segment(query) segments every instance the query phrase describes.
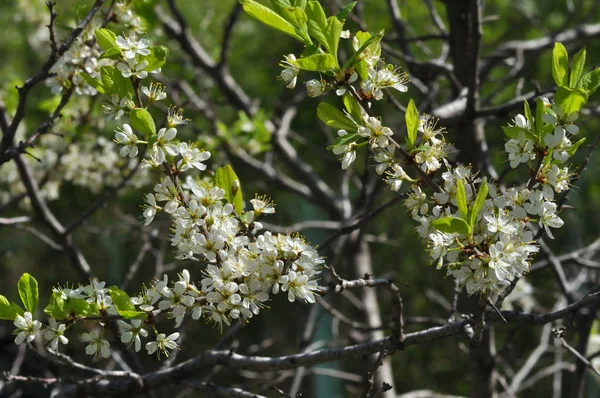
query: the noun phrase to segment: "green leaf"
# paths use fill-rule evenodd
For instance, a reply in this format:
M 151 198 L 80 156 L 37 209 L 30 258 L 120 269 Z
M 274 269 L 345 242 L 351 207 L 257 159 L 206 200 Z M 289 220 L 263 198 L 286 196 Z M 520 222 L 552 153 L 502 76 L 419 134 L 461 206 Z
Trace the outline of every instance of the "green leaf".
M 461 218 L 450 216 L 435 220 L 431 222 L 431 226 L 442 232 L 447 233 L 456 233 L 467 236 L 470 235 L 470 228 L 466 221 Z
M 18 282 L 18 289 L 19 295 L 23 303 L 25 309 L 33 314 L 34 314 L 37 308 L 39 300 L 38 282 L 28 273 L 24 273 Z
M 590 97 L 600 86 L 600 67 L 599 67 L 586 74 L 582 76 L 577 85 L 577 89 L 578 88 L 585 90 Z
M 294 64 L 301 69 L 310 71 L 325 72 L 330 71 L 336 68 L 336 59 L 330 54 L 317 54 L 306 57 L 298 59 Z
M 578 82 L 582 76 L 586 60 L 586 49 L 584 46 L 581 50 L 574 55 L 573 60 L 569 83 L 569 87 L 573 88 L 577 87 Z
M 418 111 L 414 102 L 412 98 L 409 101 L 405 115 L 405 121 L 407 129 L 407 143 L 409 150 L 413 148 L 415 140 L 416 140 L 420 123 Z
M 546 106 L 544 102 L 541 98 L 537 98 L 536 101 L 536 113 L 535 128 L 537 137 L 540 137 L 544 124 L 543 120 L 543 116 L 546 112 Z
M 305 9 L 307 2 L 307 0 L 295 0 L 294 6 L 302 9 L 303 10 Z
M 161 67 L 165 64 L 167 55 L 169 54 L 169 50 L 167 47 L 160 45 L 162 46 L 155 46 L 150 49 L 151 53 L 143 57 L 142 59 L 148 62 L 148 66 L 143 70 L 150 72 L 155 70 Z
M 307 23 L 309 34 L 325 47 L 326 50 L 331 53 L 330 45 L 326 35 L 327 25 L 327 17 L 321 5 L 318 1 L 309 1 L 305 10 L 308 18 Z
M 348 144 L 348 143 L 353 142 L 360 138 L 360 137 L 357 133 L 353 133 L 351 134 L 347 134 L 342 136 L 338 136 L 336 143 L 327 147 L 327 150 L 331 150 L 335 147 Z
M 573 89 L 566 87 L 559 87 L 556 92 L 554 100 L 555 100 L 555 103 L 561 106 L 565 114 L 568 115 L 574 112 L 578 112 L 587 102 L 588 97 L 587 92 L 581 89 Z
M 325 33 L 325 35 L 329 44 L 329 52 L 337 58 L 338 47 L 341 33 L 343 28 L 343 22 L 332 16 L 327 19 L 327 27 Z
M 77 316 L 82 316 L 80 317 L 89 316 L 94 316 L 99 314 L 98 308 L 96 304 L 92 304 L 88 303 L 85 299 L 68 298 L 65 303 L 65 305 L 69 313 L 69 314 L 73 313 Z
M 272 10 L 252 0 L 239 0 L 247 14 L 263 23 L 292 37 L 301 41 L 305 41 L 296 31 L 293 25 Z
M 476 221 L 476 220 L 479 213 L 483 207 L 488 194 L 488 188 L 487 181 L 484 180 L 480 187 L 472 208 L 469 214 L 469 218 L 468 223 L 472 230 Z
M 371 55 L 372 50 L 370 46 L 378 46 L 380 42 L 383 37 L 383 31 L 381 31 L 375 35 L 368 38 L 359 48 L 348 60 L 344 65 L 342 69 L 348 69 L 353 68 L 356 63 L 363 60 L 366 56 Z
M 467 200 L 466 196 L 466 192 L 464 182 L 461 180 L 457 182 L 457 187 L 456 198 L 457 206 L 461 215 L 464 220 L 467 220 L 468 216 Z
M 341 21 L 345 21 L 346 18 L 349 13 L 353 10 L 357 3 L 356 1 L 355 1 L 348 4 L 341 9 L 335 17 Z
M 103 53 L 101 55 L 98 59 L 104 59 L 106 58 L 115 60 L 119 60 L 121 57 L 121 51 L 119 47 L 111 47 Z
M 567 86 L 568 84 L 567 76 L 568 72 L 568 54 L 565 48 L 562 44 L 557 42 L 555 43 L 552 55 L 552 74 L 555 81 L 558 87 Z
M 94 88 L 100 93 L 104 94 L 105 92 L 104 86 L 102 82 L 99 80 L 95 78 L 84 72 L 81 72 L 80 75 L 90 86 Z
M 56 319 L 61 320 L 65 319 L 69 314 L 69 310 L 66 306 L 66 304 L 62 297 L 62 293 L 60 292 L 53 291 L 50 300 L 49 304 L 44 308 L 44 312 L 50 317 L 52 317 Z
M 534 126 L 534 121 L 533 116 L 528 102 L 525 98 L 524 103 L 524 114 L 529 124 L 529 126 Z
M 130 78 L 123 77 L 122 73 L 117 68 L 113 68 L 112 75 L 112 80 L 113 84 L 109 91 L 110 94 L 117 94 L 121 98 L 133 98 L 135 94 L 133 86 Z
M 325 102 L 321 102 L 318 106 L 317 111 L 317 115 L 320 120 L 328 126 L 335 129 L 343 129 L 349 132 L 357 132 L 358 126 L 351 121 L 345 114 L 333 106 Z
M 108 66 L 102 66 L 100 69 L 101 76 L 101 80 L 107 94 L 112 92 L 112 87 L 114 84 L 113 76 L 115 68 L 111 65 L 106 65 Z
M 145 312 L 141 311 L 137 311 L 123 310 L 125 311 L 118 310 L 118 314 L 124 318 L 125 319 L 131 319 L 144 320 L 148 319 L 148 314 Z
M 306 12 L 302 8 L 296 7 L 287 7 L 280 10 L 277 10 L 279 15 L 280 15 L 289 22 L 295 27 L 297 32 L 301 38 L 301 41 L 308 45 L 312 44 L 310 37 L 307 23 L 308 19 Z
M 112 299 L 113 305 L 115 305 L 119 311 L 136 311 L 135 305 L 134 305 L 129 296 L 126 292 L 120 289 L 116 286 L 110 286 L 108 289 L 110 295 Z
M 14 307 L 13 306 L 9 301 L 7 298 L 2 295 L 0 295 L 0 320 L 14 320 L 18 314 Z
M 225 166 L 218 168 L 215 173 L 215 184 L 224 190 L 227 201 L 233 205 L 235 210 L 238 215 L 242 213 L 243 209 L 243 197 L 239 179 L 229 164 Z
M 361 106 L 357 101 L 350 93 L 346 92 L 343 97 L 343 100 L 346 110 L 354 120 L 358 123 L 362 122 L 362 110 Z
M 94 30 L 94 35 L 98 44 L 104 51 L 108 51 L 110 49 L 114 47 L 118 47 L 116 41 L 117 37 L 115 33 L 110 30 L 106 28 L 98 29 Z
M 156 134 L 156 129 L 154 121 L 152 117 L 148 111 L 142 108 L 136 108 L 131 110 L 130 117 L 131 126 L 138 131 L 148 136 Z
M 585 137 L 580 139 L 571 145 L 572 146 L 565 151 L 569 154 L 569 157 L 573 156 L 577 150 L 586 140 L 586 138 Z

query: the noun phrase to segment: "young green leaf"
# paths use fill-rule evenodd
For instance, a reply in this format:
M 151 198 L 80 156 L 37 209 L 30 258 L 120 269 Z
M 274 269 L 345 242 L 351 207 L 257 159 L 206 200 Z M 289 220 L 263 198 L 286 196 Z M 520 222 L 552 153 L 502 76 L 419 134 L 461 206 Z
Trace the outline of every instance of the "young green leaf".
M 566 87 L 559 87 L 556 92 L 554 100 L 556 104 L 562 106 L 564 113 L 568 115 L 574 112 L 578 112 L 587 102 L 588 96 L 587 92 L 581 89 L 573 89 Z
M 39 300 L 38 282 L 29 273 L 24 273 L 21 277 L 18 282 L 18 289 L 19 295 L 26 310 L 34 314 L 37 308 Z
M 14 320 L 18 314 L 17 312 L 7 298 L 2 295 L 0 295 L 0 320 Z
M 142 59 L 148 62 L 148 66 L 143 70 L 150 72 L 155 70 L 163 66 L 169 53 L 169 49 L 166 47 L 161 45 L 159 46 L 155 46 L 150 49 L 150 54 L 143 57 Z
M 98 59 L 104 59 L 106 58 L 115 60 L 119 60 L 121 56 L 121 51 L 119 47 L 111 47 L 103 53 L 101 55 Z
M 447 233 L 455 233 L 467 236 L 470 235 L 471 231 L 469 226 L 465 220 L 461 218 L 450 216 L 446 217 L 440 218 L 431 222 L 431 226 L 442 232 Z
M 584 89 L 587 93 L 590 97 L 600 86 L 600 67 L 599 67 L 586 74 L 582 76 L 577 85 L 577 88 Z
M 586 60 L 586 49 L 584 46 L 581 50 L 574 55 L 573 60 L 569 83 L 569 87 L 573 88 L 577 87 L 579 81 L 583 74 L 585 64 Z
M 135 311 L 136 309 L 128 294 L 124 291 L 120 289 L 116 286 L 110 286 L 108 289 L 110 295 L 112 299 L 113 305 L 115 305 L 118 310 L 125 311 Z
M 247 14 L 265 24 L 290 36 L 303 42 L 304 40 L 296 31 L 296 30 L 292 24 L 272 10 L 252 0 L 239 0 Z
M 90 304 L 84 299 L 67 298 L 65 305 L 69 313 L 73 313 L 77 316 L 95 316 L 99 314 L 99 309 L 95 303 Z
M 337 58 L 338 47 L 341 33 L 343 28 L 343 22 L 336 18 L 332 16 L 327 19 L 327 28 L 325 32 L 325 35 L 329 44 L 329 52 Z
M 573 156 L 579 147 L 584 143 L 585 143 L 586 139 L 587 138 L 583 137 L 571 145 L 566 151 L 568 153 L 569 157 Z
M 534 121 L 533 116 L 528 102 L 525 98 L 524 103 L 524 114 L 529 124 L 529 126 L 533 127 L 534 123 Z
M 107 65 L 100 68 L 101 80 L 107 94 L 112 94 L 112 87 L 114 84 L 113 76 L 115 68 L 115 67 L 111 65 Z
M 306 45 L 313 45 L 312 41 L 310 38 L 309 31 L 307 23 L 308 19 L 306 12 L 302 8 L 296 7 L 285 7 L 287 8 L 276 9 L 275 11 L 292 25 L 296 28 L 297 34 L 301 37 L 301 41 Z
M 333 106 L 325 102 L 321 102 L 318 106 L 317 111 L 317 115 L 320 120 L 328 126 L 335 129 L 343 129 L 349 132 L 351 131 L 353 132 L 357 131 L 358 126 L 354 123 L 342 112 Z
M 552 74 L 555 81 L 558 87 L 567 86 L 568 84 L 568 54 L 565 48 L 562 44 L 557 42 L 555 43 L 552 55 Z
M 94 35 L 98 44 L 104 51 L 108 51 L 110 49 L 114 47 L 118 47 L 116 42 L 116 38 L 117 38 L 116 34 L 109 29 L 104 28 L 94 30 Z
M 113 84 L 109 91 L 110 92 L 106 94 L 117 94 L 121 98 L 133 98 L 135 94 L 131 79 L 123 77 L 122 73 L 117 69 L 113 68 L 111 77 Z
M 546 105 L 542 99 L 537 97 L 536 102 L 536 112 L 535 129 L 537 137 L 540 137 L 541 132 L 544 125 L 543 118 L 543 116 L 546 112 Z
M 484 180 L 480 187 L 472 208 L 469 214 L 469 218 L 468 222 L 472 230 L 476 221 L 476 220 L 479 213 L 483 207 L 488 194 L 488 188 L 487 181 Z
M 147 314 L 142 311 L 137 311 L 131 299 L 127 293 L 115 286 L 111 286 L 108 290 L 111 297 L 119 315 L 126 319 L 140 319 L 142 320 L 147 319 Z
M 142 108 L 136 108 L 131 110 L 130 117 L 131 126 L 139 132 L 149 136 L 156 134 L 156 129 L 154 121 L 152 117 L 148 111 Z
M 357 3 L 357 1 L 355 1 L 348 4 L 341 9 L 335 17 L 341 21 L 345 21 L 345 18 L 346 20 L 348 14 L 353 10 Z
M 105 93 L 104 84 L 99 80 L 95 78 L 94 78 L 85 72 L 81 72 L 80 75 L 88 84 L 99 92 L 99 93 L 103 94 Z
M 233 205 L 235 210 L 238 215 L 242 213 L 243 209 L 243 197 L 239 179 L 229 164 L 225 166 L 218 168 L 215 173 L 215 183 L 217 186 L 225 191 L 225 197 L 229 203 Z
M 361 106 L 357 101 L 350 93 L 346 92 L 343 97 L 343 100 L 346 110 L 353 119 L 358 123 L 360 123 L 362 119 L 362 110 Z
M 419 115 L 415 103 L 412 98 L 409 101 L 405 115 L 405 121 L 407 129 L 407 143 L 409 150 L 414 147 L 414 143 L 417 137 L 419 124 L 420 124 Z
M 466 193 L 464 182 L 461 180 L 457 181 L 457 185 L 456 200 L 458 209 L 463 219 L 467 221 L 468 215 L 468 211 Z
M 309 34 L 319 42 L 327 51 L 331 53 L 330 45 L 326 35 L 327 25 L 327 17 L 321 5 L 318 1 L 308 1 L 307 6 L 305 9 L 308 19 L 307 23 L 309 32 Z
M 141 311 L 121 310 L 117 310 L 118 314 L 125 319 L 130 319 L 145 320 L 148 318 L 148 314 L 145 312 Z
M 571 75 L 569 78 L 569 87 L 573 88 L 577 87 L 577 83 L 579 83 L 579 80 L 583 74 L 583 69 L 585 66 L 585 62 L 587 51 L 585 47 L 584 47 L 576 53 L 573 57 L 573 65 L 571 65 Z
M 380 42 L 383 37 L 383 30 L 377 34 L 368 38 L 359 48 L 348 60 L 344 65 L 342 69 L 349 69 L 354 67 L 355 63 L 362 60 L 364 56 L 363 52 L 372 45 L 376 45 Z
M 58 320 L 63 320 L 69 315 L 69 311 L 63 298 L 61 292 L 53 291 L 50 300 L 49 304 L 44 308 L 44 312 L 50 317 L 54 318 Z
M 311 71 L 324 72 L 331 71 L 337 67 L 336 60 L 334 56 L 330 54 L 316 54 L 310 56 L 298 59 L 294 64 L 301 69 Z

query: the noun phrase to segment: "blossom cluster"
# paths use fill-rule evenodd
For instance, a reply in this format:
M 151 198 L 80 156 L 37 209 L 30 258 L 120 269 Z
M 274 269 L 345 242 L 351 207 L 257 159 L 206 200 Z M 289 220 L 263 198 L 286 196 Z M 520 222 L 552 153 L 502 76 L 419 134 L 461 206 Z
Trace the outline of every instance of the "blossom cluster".
M 399 145 L 392 129 L 383 125 L 382 119 L 372 114 L 371 101 L 382 100 L 386 87 L 402 92 L 406 91 L 407 76 L 380 58 L 380 48 L 370 35 L 360 32 L 353 39 L 354 56 L 361 61 L 353 64 L 357 69 L 338 69 L 332 79 L 314 79 L 306 82 L 309 97 L 316 97 L 335 89 L 336 94 L 344 97 L 344 112 L 320 106 L 321 120 L 332 126 L 349 126 L 337 130 L 336 143 L 329 148 L 340 158 L 342 169 L 348 169 L 356 159 L 358 150 L 367 146 L 377 174 L 381 175 L 393 191 L 400 191 L 405 181 L 411 183 L 405 204 L 414 219 L 419 222 L 418 233 L 428 244 L 433 262 L 440 268 L 445 267 L 448 274 L 454 276 L 469 294 L 498 292 L 528 271 L 532 256 L 540 250 L 534 240 L 543 232 L 553 239 L 552 230 L 563 226 L 555 196 L 569 189 L 573 174 L 566 163 L 583 141 L 572 142 L 579 129 L 574 123 L 578 117 L 577 111 L 565 112 L 563 106 L 545 99 L 538 100 L 537 121 L 525 103 L 525 115 L 518 115 L 505 130 L 509 138 L 505 146 L 510 166 L 515 168 L 524 163 L 530 167 L 532 177 L 524 185 L 507 188 L 481 178 L 468 167 L 460 165 L 451 166 L 447 159 L 450 146 L 445 141 L 445 129 L 439 126 L 436 118 L 426 115 L 419 116 L 412 100 L 407 111 L 407 128 L 406 147 Z M 299 72 L 304 69 L 309 58 L 299 59 L 289 53 L 280 65 L 284 68 L 280 77 L 289 89 L 295 86 Z M 442 184 L 436 183 L 436 175 L 441 176 Z M 428 185 L 434 192 L 422 188 L 423 184 Z

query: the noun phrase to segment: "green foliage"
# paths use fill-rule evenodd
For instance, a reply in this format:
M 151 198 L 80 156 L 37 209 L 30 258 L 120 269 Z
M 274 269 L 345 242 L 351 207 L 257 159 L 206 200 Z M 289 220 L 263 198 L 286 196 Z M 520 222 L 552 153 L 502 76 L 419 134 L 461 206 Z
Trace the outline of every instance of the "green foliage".
M 18 292 L 24 306 L 25 310 L 30 312 L 34 314 L 37 308 L 39 301 L 39 297 L 38 284 L 37 280 L 27 273 L 24 273 L 21 277 L 18 282 Z
M 292 37 L 302 41 L 304 40 L 296 31 L 296 30 L 292 24 L 272 10 L 252 0 L 240 0 L 241 3 L 246 13 L 263 23 Z
M 53 291 L 51 296 L 49 304 L 44 308 L 44 312 L 50 317 L 60 320 L 65 319 L 69 314 L 69 310 L 68 310 L 62 297 L 62 292 Z
M 118 47 L 116 42 L 116 38 L 117 38 L 116 34 L 109 29 L 105 28 L 97 29 L 94 31 L 94 35 L 99 46 L 105 51 L 107 51 L 114 47 Z
M 155 123 L 152 117 L 148 111 L 142 108 L 136 108 L 131 110 L 130 117 L 131 126 L 136 130 L 148 136 L 152 136 L 156 134 L 156 130 Z
M 169 53 L 169 49 L 162 45 L 158 46 L 150 47 L 150 54 L 142 57 L 142 60 L 148 61 L 148 66 L 143 70 L 150 72 L 155 70 L 163 66 Z
M 18 314 L 17 310 L 15 308 L 11 302 L 5 297 L 2 295 L 0 295 L 0 320 L 14 320 Z
M 468 209 L 467 204 L 466 191 L 464 185 L 464 181 L 457 181 L 457 185 L 456 200 L 458 209 L 463 219 L 467 221 L 468 215 Z
M 576 88 L 579 82 L 579 81 L 583 74 L 586 58 L 586 49 L 584 46 L 579 52 L 574 55 L 573 60 L 572 68 L 569 83 L 569 87 Z
M 357 123 L 361 123 L 362 119 L 362 112 L 360 104 L 357 101 L 350 93 L 346 92 L 343 97 L 343 100 L 345 108 L 348 113 Z
M 446 217 L 440 218 L 431 222 L 431 226 L 442 232 L 451 234 L 456 233 L 467 236 L 470 235 L 471 231 L 469 226 L 465 220 L 461 218 L 450 216 Z
M 327 30 L 328 24 L 326 15 L 321 5 L 318 1 L 308 1 L 307 6 L 305 9 L 308 19 L 307 23 L 309 34 L 331 54 L 331 50 L 330 41 L 327 36 Z
M 380 30 L 380 32 L 373 36 L 368 37 L 360 46 L 357 51 L 353 53 L 353 54 L 343 66 L 344 69 L 350 69 L 355 67 L 357 63 L 364 60 L 365 56 L 371 54 L 372 48 L 376 49 L 379 45 L 380 42 L 383 37 L 384 32 Z
M 356 1 L 355 1 L 348 4 L 340 9 L 340 10 L 336 16 L 337 19 L 341 21 L 345 21 L 346 18 L 349 13 L 353 10 L 357 3 Z
M 128 294 L 124 291 L 115 286 L 112 286 L 108 288 L 111 299 L 112 297 L 113 304 L 116 308 L 119 315 L 126 319 L 139 319 L 143 320 L 147 319 L 147 314 L 142 311 L 137 311 L 132 301 Z
M 488 194 L 488 186 L 487 181 L 484 180 L 479 189 L 478 193 L 471 209 L 469 213 L 468 223 L 471 229 L 473 229 L 478 215 L 480 211 L 481 211 L 483 207 Z
M 317 115 L 320 120 L 328 126 L 335 129 L 342 129 L 348 131 L 357 131 L 358 126 L 349 119 L 344 113 L 340 111 L 334 106 L 324 102 L 321 102 L 318 106 L 317 111 Z M 360 122 L 361 118 L 360 120 L 356 122 Z
M 90 304 L 85 300 L 87 299 L 67 297 L 65 300 L 63 293 L 60 291 L 53 291 L 48 305 L 44 308 L 44 312 L 49 316 L 59 320 L 67 319 L 71 317 L 76 317 L 95 316 L 99 314 L 98 308 L 95 303 Z
M 315 54 L 307 57 L 301 58 L 294 63 L 301 69 L 309 71 L 325 72 L 333 70 L 337 67 L 337 62 L 334 56 L 330 54 Z
M 568 115 L 574 112 L 578 112 L 586 103 L 588 98 L 587 92 L 582 89 L 574 89 L 566 87 L 559 87 L 556 92 L 554 100 L 555 100 L 555 103 L 561 106 L 566 115 Z
M 215 173 L 215 185 L 221 188 L 225 191 L 225 199 L 234 206 L 235 211 L 238 215 L 242 213 L 243 209 L 243 197 L 240 182 L 238 177 L 229 165 L 225 165 L 225 166 L 218 168 Z
M 414 143 L 417 137 L 419 124 L 420 124 L 418 111 L 415 104 L 412 98 L 409 101 L 405 115 L 405 121 L 407 129 L 407 133 L 406 142 L 409 150 L 414 148 Z
M 535 133 L 537 137 L 540 137 L 542 133 L 543 125 L 544 127 L 543 117 L 546 112 L 546 106 L 544 102 L 541 98 L 537 98 L 539 99 L 536 99 L 536 112 L 535 129 Z M 533 129 L 533 123 L 531 126 L 532 126 Z
M 600 86 L 600 68 L 597 68 L 582 76 L 577 85 L 577 88 L 580 88 L 586 91 L 590 97 Z
M 358 62 L 354 66 L 354 68 L 362 79 L 367 79 L 368 75 L 367 71 L 368 65 L 364 58 L 365 55 L 378 57 L 381 53 L 380 40 L 372 40 L 372 35 L 368 32 L 357 31 L 355 36 L 357 41 L 360 48 L 366 48 L 363 50 L 364 54 L 360 54 L 358 58 L 359 52 L 354 53 L 357 57 Z M 364 45 L 370 40 L 370 44 Z
M 555 43 L 552 55 L 552 75 L 558 87 L 567 86 L 568 84 L 568 54 L 564 46 L 560 43 Z

